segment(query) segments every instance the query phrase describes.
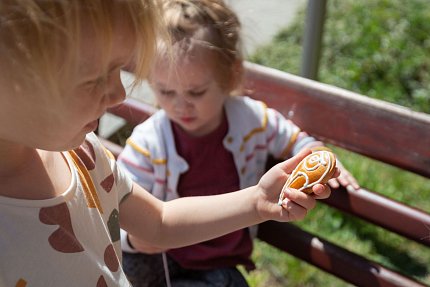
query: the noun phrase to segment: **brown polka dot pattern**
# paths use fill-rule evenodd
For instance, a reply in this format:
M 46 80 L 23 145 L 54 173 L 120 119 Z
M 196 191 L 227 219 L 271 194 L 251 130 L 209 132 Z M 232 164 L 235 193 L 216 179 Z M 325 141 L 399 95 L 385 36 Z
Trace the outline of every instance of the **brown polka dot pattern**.
M 15 286 L 16 287 L 26 287 L 27 285 L 27 281 L 21 278 L 21 279 L 18 280 Z
M 108 193 L 110 192 L 114 184 L 114 178 L 113 174 L 111 174 L 103 180 L 100 184 L 104 190 Z
M 116 255 L 114 248 L 112 244 L 109 244 L 105 250 L 104 255 L 104 260 L 107 267 L 108 267 L 110 271 L 115 272 L 118 270 L 119 266 L 119 262 Z
M 101 275 L 98 280 L 97 283 L 96 287 L 106 287 L 108 286 L 103 276 Z
M 87 170 L 91 170 L 95 169 L 96 157 L 93 145 L 88 141 L 86 139 L 85 141 L 81 146 L 74 150 L 79 157 L 80 158 L 87 169 Z
M 41 208 L 39 212 L 39 220 L 43 223 L 49 225 L 57 225 L 60 227 L 49 236 L 48 240 L 52 248 L 60 252 L 67 253 L 76 253 L 84 251 L 84 249 L 76 237 L 74 233 L 71 221 L 70 213 L 66 202 L 58 205 L 50 207 Z

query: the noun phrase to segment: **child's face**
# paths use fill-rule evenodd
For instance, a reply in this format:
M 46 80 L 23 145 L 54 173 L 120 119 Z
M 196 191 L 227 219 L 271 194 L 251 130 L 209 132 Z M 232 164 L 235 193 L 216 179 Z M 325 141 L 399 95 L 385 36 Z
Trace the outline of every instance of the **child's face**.
M 209 133 L 218 127 L 222 119 L 224 101 L 230 96 L 224 92 L 216 80 L 214 72 L 213 55 L 207 49 L 201 48 L 194 48 L 192 56 L 181 57 L 172 69 L 168 59 L 159 59 L 152 70 L 150 77 L 151 85 L 155 93 L 157 101 L 161 108 L 165 110 L 169 118 L 180 126 L 185 131 L 191 135 L 196 136 L 202 136 Z
M 104 48 L 100 41 L 96 42 L 89 31 L 84 31 L 82 38 L 82 44 L 79 50 L 78 66 L 79 70 L 77 74 L 68 78 L 61 86 L 62 92 L 58 95 L 52 95 L 35 90 L 26 89 L 18 90 L 14 87 L 0 88 L 0 142 L 8 142 L 14 144 L 20 144 L 35 148 L 50 150 L 65 150 L 77 147 L 83 141 L 86 134 L 93 131 L 97 128 L 97 121 L 109 107 L 119 104 L 125 98 L 125 92 L 120 79 L 120 68 L 129 62 L 134 48 L 134 41 L 131 32 L 121 27 L 114 27 L 113 34 L 113 43 L 111 51 L 107 56 L 108 70 L 106 74 L 102 68 L 101 52 Z

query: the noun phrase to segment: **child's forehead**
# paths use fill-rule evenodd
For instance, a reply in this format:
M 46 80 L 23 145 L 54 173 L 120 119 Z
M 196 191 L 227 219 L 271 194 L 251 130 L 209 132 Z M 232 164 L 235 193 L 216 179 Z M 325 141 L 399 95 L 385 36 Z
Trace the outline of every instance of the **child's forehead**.
M 128 61 L 124 58 L 117 58 L 115 59 L 106 59 L 104 62 L 103 60 L 97 61 L 81 61 L 78 70 L 79 75 L 80 75 L 85 78 L 97 77 L 108 73 L 115 69 L 120 68 L 125 65 Z
M 174 43 L 171 49 L 172 54 L 174 59 L 178 61 L 197 62 L 208 62 L 212 61 L 216 59 L 217 55 L 214 48 L 209 44 L 205 42 L 199 40 L 189 39 L 189 41 L 182 41 Z
M 208 73 L 212 73 L 215 67 L 214 62 L 216 60 L 215 55 L 206 49 L 201 48 L 194 50 L 188 50 L 187 52 L 181 51 L 176 51 L 173 49 L 171 54 L 165 54 L 157 56 L 157 59 L 153 69 L 165 71 L 172 70 L 178 70 L 183 71 L 188 73 L 194 70 L 198 70 L 206 74 Z
M 92 36 L 91 34 L 83 35 L 78 57 L 79 60 L 78 65 L 78 71 L 84 75 L 90 75 L 99 73 L 123 66 L 129 63 L 134 54 L 136 46 L 135 38 L 132 32 L 126 29 L 114 29 L 111 37 L 105 38 Z
M 203 86 L 207 86 L 214 78 L 214 74 L 212 69 L 207 67 L 209 66 L 201 61 L 193 62 L 185 62 L 182 60 L 176 63 L 166 62 L 160 65 L 155 65 L 149 77 L 150 82 L 162 88 L 178 88 L 189 89 L 200 88 Z

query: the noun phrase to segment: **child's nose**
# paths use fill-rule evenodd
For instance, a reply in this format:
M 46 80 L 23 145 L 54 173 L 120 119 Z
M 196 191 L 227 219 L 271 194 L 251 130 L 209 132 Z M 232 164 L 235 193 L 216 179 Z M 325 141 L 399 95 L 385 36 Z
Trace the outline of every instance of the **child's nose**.
M 121 82 L 119 85 L 117 85 L 114 91 L 110 97 L 111 104 L 113 105 L 117 105 L 121 103 L 125 100 L 126 96 L 126 92 L 124 87 Z
M 118 105 L 119 104 L 125 100 L 126 96 L 126 92 L 120 78 L 119 73 L 117 74 L 119 75 L 112 75 L 113 79 L 111 80 L 112 82 L 109 89 L 108 94 L 108 103 L 109 107 Z
M 183 111 L 190 108 L 193 105 L 183 96 L 177 96 L 175 100 L 175 109 L 178 111 Z

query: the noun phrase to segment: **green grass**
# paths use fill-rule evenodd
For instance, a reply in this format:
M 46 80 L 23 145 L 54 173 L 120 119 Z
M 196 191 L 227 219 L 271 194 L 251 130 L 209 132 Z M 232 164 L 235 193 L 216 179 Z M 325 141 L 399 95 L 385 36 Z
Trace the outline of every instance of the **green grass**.
M 346 215 L 321 203 L 303 221 L 296 224 L 303 229 L 354 252 L 394 270 L 430 285 L 430 249 L 354 217 Z M 385 164 L 334 147 L 336 153 L 345 166 L 357 179 L 363 186 L 396 200 L 401 201 L 426 211 L 430 211 L 430 180 Z M 257 240 L 252 258 L 257 262 L 258 269 L 246 275 L 251 286 L 349 286 L 347 283 L 312 266 Z M 423 239 L 430 235 L 430 225 L 429 234 L 423 234 Z
M 430 39 L 427 34 L 430 29 L 430 7 L 427 0 L 413 0 L 409 1 L 395 0 L 365 0 L 361 1 L 345 0 L 329 0 L 327 6 L 327 15 L 323 37 L 323 45 L 319 76 L 320 81 L 373 97 L 406 106 L 418 111 L 430 113 Z M 302 49 L 301 49 L 304 26 L 304 13 L 300 13 L 293 24 L 279 33 L 270 45 L 258 49 L 255 54 L 250 57 L 251 61 L 272 67 L 295 74 L 299 73 Z
M 421 112 L 430 113 L 430 38 L 427 33 L 430 29 L 430 7 L 427 1 L 419 0 L 406 1 L 396 0 L 365 1 L 343 0 L 329 0 L 319 77 L 320 81 L 376 98 L 399 104 Z M 303 221 L 296 224 L 303 229 L 394 270 L 430 285 L 430 249 L 354 217 L 344 214 L 320 203 Z M 430 180 L 425 178 L 344 150 L 334 147 L 336 153 L 345 166 L 358 180 L 362 186 L 388 197 L 430 213 Z M 329 274 L 257 240 L 255 246 L 253 257 L 257 264 L 258 269 L 246 275 L 250 286 L 351 286 Z M 261 48 L 250 57 L 250 61 L 299 75 L 304 17 L 304 13 L 300 13 L 295 22 L 287 29 L 280 32 L 270 45 Z M 423 234 L 423 238 L 430 238 L 430 225 L 428 234 Z

